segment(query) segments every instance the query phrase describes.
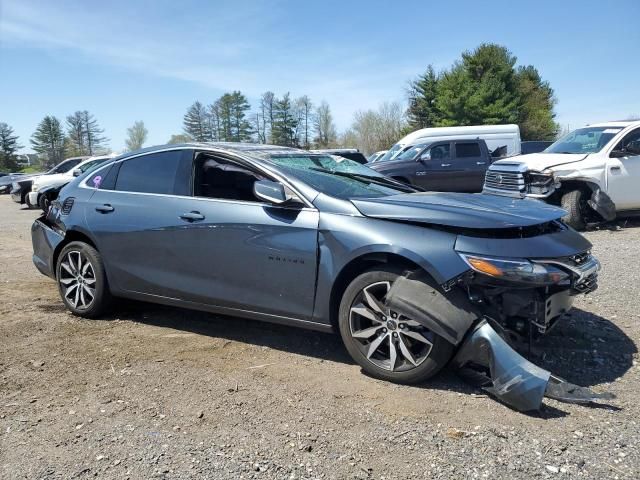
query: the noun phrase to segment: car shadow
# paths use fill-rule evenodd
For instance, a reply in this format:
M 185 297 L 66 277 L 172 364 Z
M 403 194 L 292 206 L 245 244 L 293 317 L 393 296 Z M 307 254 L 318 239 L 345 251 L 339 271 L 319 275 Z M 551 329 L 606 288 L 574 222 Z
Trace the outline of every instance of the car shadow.
M 520 348 L 520 353 L 539 366 L 572 383 L 586 387 L 613 382 L 631 368 L 634 354 L 638 351 L 634 342 L 616 324 L 605 318 L 580 309 L 575 309 L 545 336 L 533 342 L 531 348 Z M 339 335 L 319 332 L 247 319 L 218 315 L 134 301 L 123 300 L 110 318 L 129 320 L 149 325 L 174 329 L 209 337 L 250 344 L 319 359 L 348 364 L 355 364 L 345 349 Z M 471 395 L 487 395 L 484 391 L 466 383 L 458 376 L 453 368 L 449 367 L 428 382 L 410 387 L 449 391 Z M 545 404 L 540 412 L 530 412 L 530 416 L 541 418 L 555 418 L 565 416 L 566 412 Z M 616 408 L 609 405 L 602 408 Z

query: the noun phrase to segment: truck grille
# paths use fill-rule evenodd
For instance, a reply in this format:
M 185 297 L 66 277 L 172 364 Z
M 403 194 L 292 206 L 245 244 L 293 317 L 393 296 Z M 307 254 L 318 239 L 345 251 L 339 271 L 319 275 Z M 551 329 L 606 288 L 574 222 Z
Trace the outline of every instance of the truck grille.
M 486 189 L 518 193 L 525 191 L 525 180 L 523 174 L 518 172 L 510 172 L 491 170 L 487 170 L 486 172 L 484 188 Z

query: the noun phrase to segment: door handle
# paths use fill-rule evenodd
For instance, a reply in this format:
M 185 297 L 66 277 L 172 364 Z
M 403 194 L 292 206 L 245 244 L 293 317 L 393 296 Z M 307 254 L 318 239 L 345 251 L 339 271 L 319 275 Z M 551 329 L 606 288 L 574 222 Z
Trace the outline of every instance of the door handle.
M 478 165 L 484 165 L 487 163 L 485 162 L 479 162 L 479 161 L 475 163 Z
M 452 165 L 449 163 L 442 163 L 441 166 L 444 167 L 449 167 Z
M 621 167 L 619 166 L 612 166 L 611 168 L 610 166 L 610 171 L 613 172 L 619 172 L 621 171 Z
M 102 213 L 109 213 L 114 211 L 114 208 L 109 204 L 106 204 L 95 207 L 95 209 L 96 211 Z
M 181 215 L 180 214 L 180 218 L 186 221 L 191 222 L 200 221 L 205 219 L 205 216 L 196 211 L 191 211 L 193 212 L 188 212 Z

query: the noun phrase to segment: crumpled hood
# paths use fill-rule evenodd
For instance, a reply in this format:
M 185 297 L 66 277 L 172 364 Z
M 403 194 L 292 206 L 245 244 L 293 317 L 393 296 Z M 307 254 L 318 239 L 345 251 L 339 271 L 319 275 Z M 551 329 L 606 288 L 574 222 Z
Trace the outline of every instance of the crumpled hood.
M 564 164 L 580 161 L 586 158 L 589 154 L 565 154 L 543 153 L 533 153 L 535 154 L 522 155 L 496 161 L 492 163 L 491 168 L 499 169 L 500 165 L 526 164 L 529 170 L 537 171 L 541 172 L 548 168 Z
M 566 214 L 564 210 L 533 199 L 520 199 L 484 194 L 449 193 L 441 192 L 403 194 L 385 197 L 368 199 L 353 199 L 352 202 L 361 213 L 368 217 L 392 220 L 417 222 L 467 228 L 476 228 L 487 229 L 521 227 L 539 224 L 557 219 Z

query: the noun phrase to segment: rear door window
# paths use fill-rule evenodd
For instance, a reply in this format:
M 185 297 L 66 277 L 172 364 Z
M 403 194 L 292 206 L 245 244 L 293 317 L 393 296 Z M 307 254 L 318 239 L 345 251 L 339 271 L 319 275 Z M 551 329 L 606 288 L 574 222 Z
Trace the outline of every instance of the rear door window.
M 476 158 L 481 156 L 481 151 L 478 142 L 456 142 L 456 157 L 461 159 L 468 158 Z
M 186 195 L 190 195 L 189 179 L 190 175 L 191 156 L 187 150 L 175 150 L 173 151 L 150 153 L 121 162 L 115 185 L 115 190 L 127 192 Z

